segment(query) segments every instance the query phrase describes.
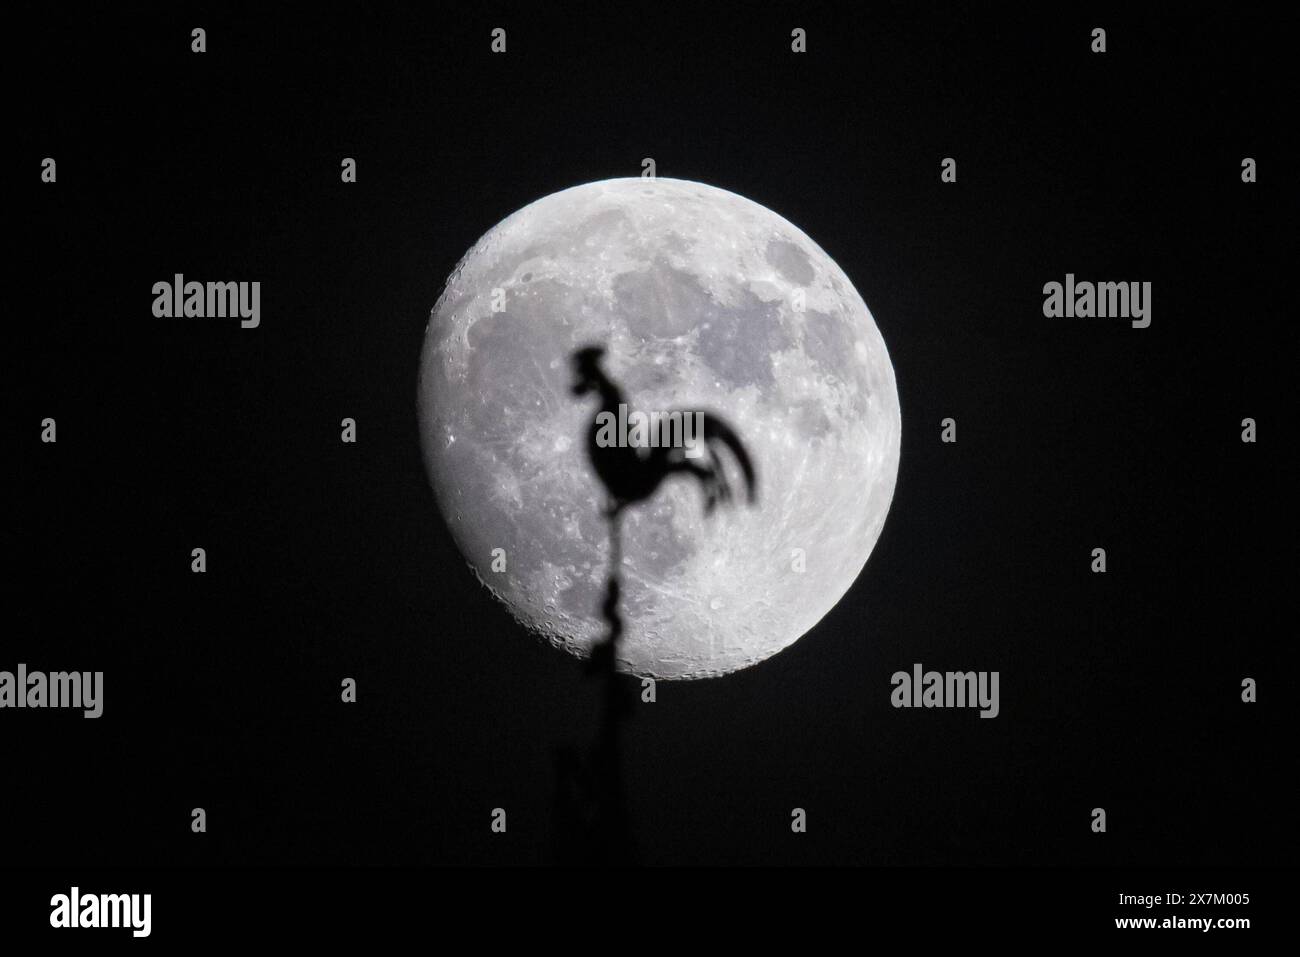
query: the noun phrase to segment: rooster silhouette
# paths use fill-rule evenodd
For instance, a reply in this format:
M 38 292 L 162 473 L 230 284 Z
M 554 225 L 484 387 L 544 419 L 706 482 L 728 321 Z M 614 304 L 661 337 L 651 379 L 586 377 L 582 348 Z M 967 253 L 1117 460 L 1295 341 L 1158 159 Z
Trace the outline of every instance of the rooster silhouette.
M 625 507 L 650 497 L 667 476 L 678 473 L 693 476 L 703 486 L 706 513 L 712 512 L 715 506 L 732 500 L 732 491 L 717 452 L 724 446 L 738 464 L 744 477 L 749 503 L 755 503 L 757 491 L 755 470 L 747 452 L 735 431 L 724 421 L 712 414 L 681 409 L 682 421 L 692 416 L 702 423 L 702 433 L 696 438 L 704 444 L 701 457 L 693 460 L 684 447 L 671 445 L 637 446 L 602 444 L 598 439 L 600 431 L 594 420 L 587 436 L 587 452 L 594 470 L 609 494 L 609 514 L 614 517 Z M 588 346 L 573 353 L 575 380 L 572 392 L 579 397 L 595 390 L 601 400 L 600 412 L 608 412 L 617 418 L 626 401 L 621 389 L 607 376 L 601 365 L 606 350 L 598 346 Z
M 588 670 L 605 678 L 602 714 L 595 742 L 585 754 L 569 747 L 556 752 L 557 785 L 556 820 L 562 862 L 628 865 L 636 860 L 636 850 L 623 787 L 621 728 L 631 710 L 631 700 L 618 679 L 618 649 L 625 627 L 619 610 L 622 567 L 620 521 L 625 507 L 649 499 L 667 476 L 678 473 L 694 476 L 704 488 L 706 513 L 733 496 L 717 452 L 724 446 L 735 459 L 743 473 L 750 503 L 756 501 L 756 477 L 753 464 L 735 431 L 717 417 L 706 413 L 682 412 L 702 419 L 701 433 L 694 438 L 704 444 L 699 458 L 687 458 L 686 448 L 667 445 L 645 447 L 601 444 L 598 413 L 586 438 L 589 459 L 610 500 L 604 516 L 610 529 L 609 568 L 606 593 L 600 610 L 609 627 L 607 638 L 592 645 Z M 601 401 L 601 410 L 617 417 L 625 400 L 622 392 L 600 366 L 606 350 L 598 346 L 589 346 L 573 352 L 574 394 L 580 397 L 596 391 Z

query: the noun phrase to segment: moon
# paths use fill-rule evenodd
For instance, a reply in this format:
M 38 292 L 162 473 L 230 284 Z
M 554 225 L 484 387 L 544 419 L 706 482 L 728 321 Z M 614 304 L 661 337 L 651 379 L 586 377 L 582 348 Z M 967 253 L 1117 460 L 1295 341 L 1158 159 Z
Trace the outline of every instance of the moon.
M 759 501 L 748 507 L 742 497 L 705 515 L 700 486 L 685 475 L 669 476 L 651 499 L 626 509 L 622 523 L 622 613 L 626 628 L 618 647 L 620 671 L 657 678 L 689 679 L 723 675 L 761 662 L 797 641 L 835 606 L 862 571 L 881 533 L 896 485 L 902 419 L 892 363 L 872 315 L 846 274 L 815 242 L 780 215 L 737 194 L 699 182 L 628 177 L 588 183 L 551 194 L 516 211 L 482 236 L 453 270 L 427 322 L 419 372 L 418 408 L 423 456 L 440 510 L 471 569 L 522 625 L 573 655 L 584 658 L 606 632 L 601 612 L 610 548 L 601 487 L 588 462 L 584 437 L 596 413 L 593 402 L 572 395 L 570 353 L 593 343 L 607 348 L 604 366 L 636 409 L 708 409 L 728 419 L 757 465 Z

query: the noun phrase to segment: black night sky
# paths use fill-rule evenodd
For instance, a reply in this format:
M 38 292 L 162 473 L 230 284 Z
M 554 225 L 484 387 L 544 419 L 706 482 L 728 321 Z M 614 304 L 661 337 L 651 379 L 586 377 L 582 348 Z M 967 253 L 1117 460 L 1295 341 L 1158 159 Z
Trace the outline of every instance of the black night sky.
M 414 390 L 424 324 L 450 270 L 480 234 L 529 201 L 579 182 L 637 174 L 648 155 L 661 176 L 700 180 L 756 200 L 798 225 L 845 269 L 875 316 L 894 362 L 903 416 L 902 465 L 885 531 L 859 581 L 817 627 L 781 655 L 720 680 L 667 683 L 627 723 L 625 778 L 638 861 L 649 864 L 1259 865 L 1281 863 L 1294 835 L 1282 782 L 1294 754 L 1282 731 L 1296 688 L 1281 597 L 1294 575 L 1293 404 L 1294 302 L 1283 130 L 1292 99 L 1269 75 L 1285 52 L 1270 23 L 1234 16 L 1156 18 L 1103 10 L 1009 18 L 821 8 L 730 13 L 551 9 L 223 14 L 207 8 L 89 15 L 31 7 L 8 30 L 18 58 L 17 142 L 6 151 L 18 235 L 8 328 L 11 569 L 2 668 L 103 670 L 105 716 L 25 710 L 0 713 L 8 865 L 539 864 L 557 860 L 554 752 L 592 736 L 599 689 L 578 663 L 525 634 L 466 568 L 440 517 L 420 458 Z M 153 318 L 150 287 L 174 275 L 262 281 L 262 327 Z M 1001 714 L 891 708 L 889 676 L 913 665 L 1001 672 Z M 1152 324 L 1043 318 L 1041 286 L 1065 276 L 1153 283 Z M 509 53 L 489 53 L 491 27 L 508 28 Z M 358 420 L 358 445 L 338 442 L 341 417 Z M 339 183 L 341 157 L 358 159 L 358 183 Z M 809 53 L 790 53 L 791 27 L 808 29 Z M 490 833 L 491 808 L 508 809 L 508 834 Z M 1107 808 L 1108 834 L 1090 833 L 1090 809 Z M 341 678 L 358 680 L 358 704 L 339 702 Z M 191 27 L 206 27 L 208 53 L 189 52 Z M 58 184 L 39 182 L 43 156 L 57 158 Z M 208 834 L 190 834 L 192 807 L 207 809 Z M 808 834 L 791 833 L 790 808 L 808 810 Z M 943 417 L 957 418 L 957 445 L 938 441 Z M 1240 702 L 1241 678 L 1259 681 L 1259 703 Z M 58 444 L 39 443 L 39 422 L 57 419 Z M 939 183 L 944 156 L 958 159 L 958 183 Z M 207 548 L 208 574 L 190 574 L 193 547 Z M 1108 29 L 1108 53 L 1088 51 L 1095 25 Z M 1241 183 L 1244 156 L 1259 160 L 1259 183 Z M 1108 574 L 1088 571 L 1095 546 L 1107 548 Z M 1245 416 L 1259 421 L 1257 444 L 1239 441 Z

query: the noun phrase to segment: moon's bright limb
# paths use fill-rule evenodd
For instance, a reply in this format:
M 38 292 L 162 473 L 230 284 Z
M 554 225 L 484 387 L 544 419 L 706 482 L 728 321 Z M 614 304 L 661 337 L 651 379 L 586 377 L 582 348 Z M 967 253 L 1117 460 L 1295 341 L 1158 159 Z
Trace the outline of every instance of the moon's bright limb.
M 636 410 L 702 409 L 717 411 L 738 430 L 757 466 L 760 501 L 703 514 L 701 490 L 686 476 L 670 477 L 652 499 L 624 513 L 621 669 L 644 675 L 683 679 L 724 674 L 763 660 L 796 641 L 834 606 L 858 576 L 879 537 L 893 494 L 899 460 L 901 419 L 892 364 L 874 320 L 847 276 L 807 235 L 773 212 L 733 193 L 690 181 L 629 178 L 590 183 L 546 196 L 508 217 L 483 236 L 456 267 L 430 316 L 422 354 L 418 397 L 424 456 L 440 506 L 460 548 L 479 577 L 521 622 L 570 652 L 584 656 L 605 631 L 601 614 L 608 546 L 601 491 L 587 460 L 583 439 L 597 409 L 571 395 L 570 353 L 593 342 L 608 347 L 605 367 Z

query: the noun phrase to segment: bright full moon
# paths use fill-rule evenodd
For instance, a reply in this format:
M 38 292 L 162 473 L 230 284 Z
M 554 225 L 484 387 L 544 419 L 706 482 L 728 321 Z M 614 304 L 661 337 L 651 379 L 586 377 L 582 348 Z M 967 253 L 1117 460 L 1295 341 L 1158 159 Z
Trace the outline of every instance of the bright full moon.
M 845 273 L 808 236 L 771 210 L 725 190 L 685 180 L 627 178 L 590 183 L 551 194 L 515 212 L 484 235 L 457 265 L 430 316 L 422 352 L 418 398 L 424 456 L 440 509 L 473 571 L 520 622 L 564 650 L 583 657 L 606 633 L 602 613 L 609 549 L 603 490 L 588 461 L 584 437 L 595 419 L 595 403 L 572 395 L 571 352 L 590 344 L 605 346 L 604 368 L 638 410 L 704 409 L 722 416 L 736 429 L 757 466 L 758 502 L 751 508 L 741 496 L 706 516 L 700 485 L 685 474 L 667 478 L 652 499 L 626 509 L 622 523 L 622 611 L 626 629 L 619 645 L 619 669 L 666 679 L 723 675 L 762 661 L 796 641 L 830 611 L 857 578 L 877 541 L 891 503 L 899 461 L 901 420 L 893 367 L 873 317 Z

